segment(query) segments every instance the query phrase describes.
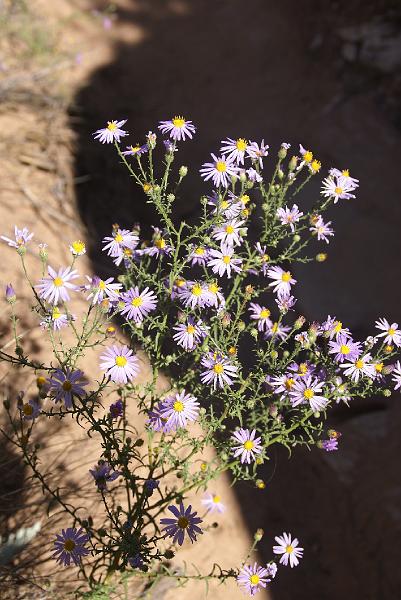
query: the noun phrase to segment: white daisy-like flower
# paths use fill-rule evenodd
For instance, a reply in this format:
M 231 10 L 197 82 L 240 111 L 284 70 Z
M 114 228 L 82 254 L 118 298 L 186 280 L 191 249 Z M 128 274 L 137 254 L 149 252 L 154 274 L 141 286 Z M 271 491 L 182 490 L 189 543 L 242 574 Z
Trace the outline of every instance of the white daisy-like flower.
M 328 177 L 323 180 L 322 184 L 321 195 L 328 198 L 332 198 L 335 205 L 339 199 L 346 199 L 355 198 L 355 195 L 351 193 L 355 188 L 348 179 L 342 176 L 337 177 L 329 175 Z
M 192 121 L 188 120 L 181 116 L 175 116 L 170 120 L 164 121 L 160 121 L 158 128 L 160 129 L 163 134 L 168 133 L 171 139 L 178 141 L 184 141 L 187 137 L 191 139 L 196 130 L 195 126 L 193 125 Z
M 227 138 L 226 140 L 222 140 L 221 153 L 227 156 L 228 159 L 235 161 L 237 165 L 244 164 L 244 160 L 245 154 L 248 148 L 248 142 L 243 138 L 239 138 L 235 140 L 231 138 Z
M 215 187 L 219 187 L 221 186 L 227 188 L 229 185 L 231 177 L 237 175 L 237 168 L 233 160 L 225 156 L 219 157 L 212 153 L 213 162 L 208 162 L 203 164 L 200 170 L 201 176 L 205 181 L 212 180 Z
M 387 344 L 393 344 L 400 348 L 401 344 L 401 330 L 398 329 L 398 323 L 394 323 L 390 324 L 385 318 L 381 318 L 375 322 L 376 328 L 382 331 L 382 333 L 378 334 L 377 337 L 384 337 L 383 343 Z
M 121 121 L 113 120 L 107 122 L 107 127 L 98 130 L 94 132 L 94 139 L 98 139 L 102 144 L 108 143 L 112 143 L 115 141 L 119 143 L 121 138 L 129 134 L 121 128 L 127 121 L 126 119 Z
M 221 501 L 221 496 L 215 493 L 207 492 L 201 502 L 206 508 L 208 512 L 212 513 L 216 512 L 220 513 L 224 513 L 226 509 L 225 505 Z
M 295 284 L 296 280 L 292 276 L 292 274 L 288 271 L 284 271 L 281 267 L 277 266 L 273 266 L 267 270 L 267 277 L 273 280 L 269 285 L 269 287 L 272 287 L 274 292 L 278 294 L 278 296 L 286 296 L 290 295 L 291 290 L 291 286 Z
M 275 536 L 275 540 L 277 543 L 277 545 L 273 546 L 273 552 L 278 555 L 282 555 L 279 562 L 286 566 L 290 565 L 291 569 L 299 564 L 299 559 L 303 557 L 303 553 L 304 549 L 298 546 L 299 542 L 297 538 L 292 539 L 291 533 L 287 533 L 283 532 L 282 536 Z
M 360 377 L 365 376 L 373 380 L 377 375 L 377 371 L 374 364 L 372 364 L 369 362 L 372 358 L 369 353 L 365 355 L 358 358 L 352 362 L 344 362 L 340 364 L 340 367 L 344 369 L 344 375 L 350 377 L 354 382 L 358 382 Z
M 245 220 L 239 220 L 234 218 L 226 222 L 219 226 L 214 227 L 212 235 L 213 239 L 220 241 L 221 244 L 225 244 L 231 246 L 240 245 L 242 242 L 242 238 L 241 233 L 245 234 L 248 229 L 243 227 Z
M 229 278 L 231 278 L 231 271 L 239 273 L 241 270 L 242 259 L 234 257 L 234 248 L 226 244 L 222 244 L 220 250 L 210 249 L 209 254 L 210 258 L 207 263 L 207 266 L 212 268 L 213 272 L 221 277 L 225 275 Z

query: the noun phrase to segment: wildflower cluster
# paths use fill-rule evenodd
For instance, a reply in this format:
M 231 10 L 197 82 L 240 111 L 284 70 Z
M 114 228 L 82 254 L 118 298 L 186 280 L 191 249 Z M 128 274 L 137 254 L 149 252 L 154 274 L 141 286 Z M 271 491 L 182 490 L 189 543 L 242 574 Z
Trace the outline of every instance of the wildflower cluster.
M 39 393 L 25 404 L 20 397 L 15 412 L 9 401 L 5 404 L 15 431 L 15 440 L 35 476 L 65 509 L 73 525 L 55 536 L 54 557 L 65 566 L 86 561 L 92 567 L 90 581 L 102 581 L 113 571 L 133 570 L 150 575 L 159 562 L 172 557 L 174 544 L 199 543 L 210 535 L 198 514 L 201 507 L 222 517 L 225 510 L 215 481 L 223 471 L 230 470 L 234 480 L 250 480 L 260 490 L 266 487 L 257 469 L 271 458 L 273 445 L 316 447 L 328 452 L 337 450 L 341 433 L 325 427 L 328 409 L 339 402 L 349 403 L 374 394 L 391 395 L 391 387 L 401 388 L 401 363 L 394 358 L 401 343 L 399 326 L 382 318 L 376 322 L 377 334 L 360 341 L 336 317 L 328 315 L 324 322 L 309 322 L 296 312 L 296 291 L 301 284 L 294 274 L 294 263 L 326 259 L 318 244 L 328 245 L 335 233 L 325 213 L 337 203 L 353 200 L 359 182 L 345 170 L 330 169 L 310 210 L 303 205 L 306 183 L 320 174 L 322 164 L 302 145 L 291 154 L 289 144 L 282 143 L 269 176 L 264 175 L 272 154 L 265 141 L 227 138 L 198 171 L 206 184 L 198 223 L 174 222 L 174 203 L 189 169 L 181 165 L 177 177 L 171 177 L 180 145 L 192 139 L 197 130 L 192 122 L 179 115 L 158 125 L 164 140 L 151 131 L 142 142 L 121 148 L 120 143 L 126 137 L 125 120 L 113 120 L 93 134 L 102 144 L 112 144 L 126 169 L 160 216 L 150 240 L 144 239 L 139 225 L 115 224 L 101 245 L 110 260 L 110 278 L 81 274 L 76 266 L 85 249 L 83 242 L 71 242 L 71 265 L 57 267 L 49 265 L 44 245 L 38 248 L 45 273 L 31 286 L 39 325 L 47 333 L 55 358 L 49 365 L 39 364 L 26 356 L 17 332 L 15 355 L 0 351 L 2 360 L 36 371 Z M 87 473 L 104 508 L 103 522 L 84 519 L 47 485 L 38 467 L 38 449 L 32 442 L 38 419 L 59 419 L 71 414 L 90 435 L 99 438 L 99 462 Z M 264 566 L 254 563 L 206 574 L 205 578 L 234 579 L 247 594 L 253 595 L 275 578 L 279 565 L 296 567 L 304 552 L 290 532 L 275 537 L 271 562 Z M 15 238 L 1 237 L 20 254 L 25 273 L 26 246 L 32 243 L 33 233 L 15 227 Z M 96 384 L 87 379 L 84 356 L 90 348 L 100 347 Z M 131 403 L 144 418 L 144 432 L 138 432 L 128 418 L 127 407 Z M 86 299 L 86 312 L 76 317 L 68 307 L 73 293 Z M 143 360 L 136 353 L 140 345 L 149 357 L 151 375 L 146 380 Z M 15 291 L 8 285 L 6 295 L 15 322 Z M 169 389 L 161 393 L 157 381 L 160 373 L 168 375 Z M 215 460 L 206 464 L 202 458 L 208 446 L 215 448 Z M 74 343 L 68 346 L 61 336 L 67 328 L 73 335 Z M 203 493 L 203 497 L 188 501 L 189 492 Z M 117 334 L 115 321 L 124 334 Z

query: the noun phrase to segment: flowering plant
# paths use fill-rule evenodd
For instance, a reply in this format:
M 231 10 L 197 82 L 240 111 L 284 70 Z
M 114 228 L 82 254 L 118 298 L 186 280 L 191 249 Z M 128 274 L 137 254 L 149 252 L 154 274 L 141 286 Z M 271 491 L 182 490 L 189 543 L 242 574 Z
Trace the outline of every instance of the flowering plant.
M 0 359 L 35 372 L 39 392 L 26 403 L 21 394 L 15 407 L 9 398 L 4 404 L 14 431 L 10 438 L 20 449 L 46 493 L 51 494 L 67 513 L 70 525 L 55 536 L 53 557 L 62 565 L 76 564 L 91 585 L 107 580 L 115 571 L 132 572 L 152 580 L 162 564 L 166 575 L 175 575 L 165 563 L 186 540 L 196 544 L 207 529 L 198 513 L 201 505 L 209 512 L 222 515 L 225 509 L 213 482 L 223 471 L 230 471 L 233 480 L 251 480 L 259 490 L 265 487 L 257 468 L 270 459 L 273 445 L 317 447 L 325 451 L 336 451 L 341 433 L 325 427 L 327 412 L 334 404 L 376 394 L 390 395 L 389 374 L 397 389 L 401 387 L 401 364 L 393 358 L 401 342 L 401 330 L 383 318 L 376 322 L 378 334 L 357 342 L 348 328 L 330 314 L 322 323 L 311 322 L 296 313 L 296 281 L 291 266 L 297 262 L 324 261 L 327 254 L 313 250 L 316 243 L 329 243 L 334 231 L 324 214 L 331 206 L 355 197 L 358 181 L 347 172 L 332 168 L 323 180 L 320 194 L 309 211 L 293 201 L 311 179 L 319 176 L 322 164 L 304 147 L 290 156 L 290 144 L 282 143 L 269 179 L 264 178 L 264 168 L 270 157 L 268 144 L 229 138 L 200 170 L 201 177 L 212 186 L 202 198 L 198 223 L 174 222 L 173 207 L 188 169 L 182 165 L 175 176 L 173 168 L 180 145 L 195 135 L 195 125 L 181 116 L 160 123 L 159 129 L 166 137 L 161 143 L 156 134 L 149 131 L 143 144 L 120 147 L 126 121 L 111 121 L 94 135 L 101 143 L 114 145 L 118 156 L 159 216 L 150 241 L 144 240 L 138 224 L 128 230 L 115 224 L 102 247 L 121 274 L 103 278 L 88 275 L 84 282 L 75 268 L 86 247 L 80 240 L 71 243 L 72 264 L 55 270 L 49 263 L 48 249 L 41 243 L 39 251 L 43 269 L 41 281 L 32 283 L 25 266 L 26 249 L 33 236 L 27 229 L 15 228 L 15 238 L 2 238 L 18 252 L 33 294 L 34 308 L 51 345 L 54 358 L 49 364 L 40 364 L 26 355 L 17 331 L 15 310 L 16 296 L 11 284 L 7 289 L 16 346 L 14 354 L 0 350 Z M 104 510 L 95 521 L 64 500 L 59 490 L 51 487 L 39 469 L 39 445 L 34 443 L 36 423 L 41 419 L 61 419 L 70 414 L 91 435 L 99 439 L 99 461 L 89 472 Z M 275 536 L 271 562 L 264 566 L 247 563 L 263 533 L 257 531 L 251 551 L 242 564 L 226 570 L 216 565 L 209 574 L 180 573 L 180 579 L 234 579 L 247 594 L 253 595 L 275 577 L 279 564 L 295 567 L 304 552 L 290 532 Z M 90 390 L 83 363 L 88 350 L 101 347 L 98 367 L 99 379 Z M 75 317 L 69 308 L 70 294 L 85 294 L 87 311 Z M 137 347 L 143 347 L 149 359 L 151 375 L 143 381 Z M 138 432 L 128 416 L 128 406 L 144 417 L 144 431 Z M 188 504 L 188 493 L 203 493 L 203 499 Z M 214 458 L 207 462 L 202 458 L 207 448 L 214 447 Z M 168 376 L 167 389 L 160 390 L 160 374 Z M 64 334 L 70 329 L 74 342 L 67 345 Z M 113 319 L 122 326 L 118 335 Z

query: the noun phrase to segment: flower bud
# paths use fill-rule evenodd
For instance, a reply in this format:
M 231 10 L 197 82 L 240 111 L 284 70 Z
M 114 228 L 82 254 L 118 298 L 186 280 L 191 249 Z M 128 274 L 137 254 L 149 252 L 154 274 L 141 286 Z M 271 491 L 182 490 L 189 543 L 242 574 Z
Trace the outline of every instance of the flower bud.
M 293 241 L 296 243 L 297 243 L 301 240 L 301 236 L 299 234 L 295 234 L 293 237 Z
M 188 172 L 188 167 L 183 165 L 179 169 L 179 176 L 182 178 L 186 176 Z
M 273 417 L 275 418 L 278 414 L 278 409 L 276 405 L 273 404 L 269 406 L 269 414 Z
M 256 328 L 252 328 L 250 331 L 250 335 L 256 340 L 258 339 L 258 330 Z
M 315 260 L 318 262 L 322 262 L 326 261 L 327 257 L 328 257 L 327 253 L 320 253 L 316 255 Z
M 168 560 L 172 559 L 175 555 L 175 554 L 171 549 L 170 551 L 169 549 L 165 551 L 164 555 L 167 560 Z
M 280 168 L 277 173 L 278 178 L 281 180 L 283 180 L 284 176 L 284 173 Z
M 200 470 L 203 472 L 206 472 L 207 470 L 207 464 L 206 462 L 202 462 L 200 466 Z
M 6 285 L 5 296 L 8 303 L 13 304 L 16 302 L 16 295 L 11 283 Z
M 44 244 L 39 244 L 38 249 L 39 247 L 39 255 L 40 259 L 43 263 L 47 262 L 48 257 L 47 244 L 43 243 Z
M 241 320 L 242 321 L 239 321 L 237 325 L 238 331 L 242 332 L 243 331 L 244 331 L 246 327 L 246 323 L 245 322 Z
M 383 390 L 383 395 L 386 397 L 390 397 L 392 393 L 390 389 L 387 388 Z
M 274 360 L 278 358 L 278 352 L 276 350 L 272 350 L 270 353 L 270 355 Z
M 300 315 L 296 320 L 294 324 L 294 328 L 297 329 L 301 329 L 304 324 L 306 320 L 304 316 Z
M 175 198 L 175 195 L 173 193 L 169 193 L 167 196 L 167 201 L 170 203 L 174 202 Z
M 260 528 L 258 528 L 254 535 L 254 539 L 255 541 L 259 541 L 263 538 L 264 532 L 264 530 Z
M 287 148 L 285 146 L 281 146 L 278 152 L 278 156 L 280 160 L 283 160 L 287 155 Z
M 296 169 L 298 161 L 298 157 L 294 156 L 290 159 L 288 167 L 290 171 L 294 171 Z
M 255 483 L 257 488 L 260 489 L 265 489 L 266 485 L 264 481 L 260 479 L 257 479 Z
M 313 415 L 317 420 L 320 416 L 320 412 L 319 411 L 315 411 Z
M 24 256 L 26 253 L 26 247 L 23 245 L 19 245 L 17 249 L 17 253 L 21 256 Z

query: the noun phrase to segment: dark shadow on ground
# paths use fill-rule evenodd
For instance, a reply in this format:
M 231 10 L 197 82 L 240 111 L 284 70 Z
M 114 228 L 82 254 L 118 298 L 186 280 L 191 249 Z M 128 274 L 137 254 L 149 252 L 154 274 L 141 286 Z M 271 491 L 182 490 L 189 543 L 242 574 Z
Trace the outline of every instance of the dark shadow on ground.
M 353 65 L 351 72 L 341 60 L 336 28 L 370 19 L 378 8 L 385 11 L 392 2 L 375 3 L 314 1 L 309 3 L 254 1 L 245 5 L 240 1 L 188 1 L 135 0 L 130 8 L 117 10 L 117 23 L 130 24 L 144 34 L 138 44 L 116 43 L 113 62 L 94 72 L 87 86 L 76 96 L 72 111 L 77 134 L 76 177 L 90 176 L 76 187 L 80 216 L 89 230 L 94 271 L 111 274 L 111 268 L 99 252 L 100 240 L 116 221 L 127 228 L 138 221 L 149 225 L 155 220 L 142 191 L 134 185 L 110 148 L 93 142 L 91 133 L 111 119 L 127 118 L 132 142 L 141 141 L 149 129 L 155 130 L 158 121 L 181 113 L 198 125 L 197 141 L 187 142 L 178 161 L 200 166 L 226 135 L 267 141 L 274 149 L 283 141 L 303 144 L 313 149 L 327 167 L 349 168 L 362 181 L 358 200 L 333 211 L 337 235 L 330 247 L 330 261 L 324 269 L 318 264 L 298 269 L 300 304 L 309 319 L 322 319 L 330 312 L 363 336 L 376 317 L 384 315 L 393 321 L 400 312 L 398 262 L 401 251 L 399 228 L 401 214 L 399 168 L 400 134 L 380 104 L 377 90 L 384 80 L 381 73 Z M 266 532 L 266 545 L 262 544 L 263 558 L 269 560 L 272 536 L 287 528 L 298 535 L 306 549 L 303 568 L 282 573 L 272 588 L 275 600 L 334 600 L 338 598 L 395 599 L 401 582 L 395 559 L 399 554 L 401 488 L 395 479 L 401 412 L 395 399 L 386 404 L 372 400 L 349 412 L 339 411 L 335 418 L 344 435 L 342 453 L 335 456 L 298 449 L 289 463 L 281 450 L 266 468 L 265 478 L 270 482 L 255 503 L 254 491 L 242 486 L 239 493 L 244 516 L 251 530 L 262 526 Z M 200 193 L 207 191 L 196 173 L 188 177 L 177 205 L 176 218 L 195 214 Z

